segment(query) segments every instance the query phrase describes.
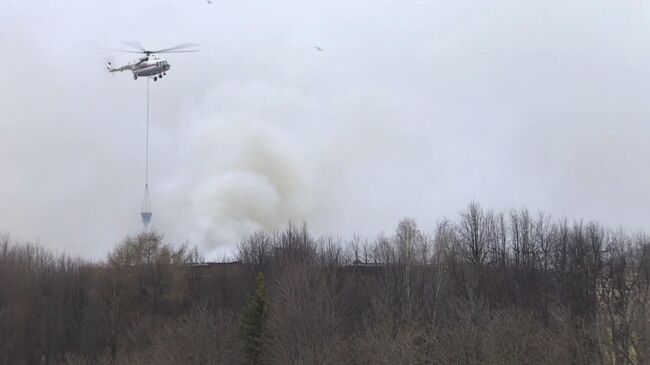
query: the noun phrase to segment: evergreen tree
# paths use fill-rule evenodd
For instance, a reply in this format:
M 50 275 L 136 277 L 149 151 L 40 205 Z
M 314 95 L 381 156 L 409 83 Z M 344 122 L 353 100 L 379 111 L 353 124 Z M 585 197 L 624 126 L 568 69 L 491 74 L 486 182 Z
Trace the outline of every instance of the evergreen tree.
M 246 364 L 256 365 L 264 363 L 264 350 L 266 346 L 267 339 L 266 328 L 269 315 L 269 302 L 265 285 L 264 275 L 260 272 L 257 278 L 257 288 L 255 293 L 250 299 L 241 319 L 241 332 L 245 363 Z

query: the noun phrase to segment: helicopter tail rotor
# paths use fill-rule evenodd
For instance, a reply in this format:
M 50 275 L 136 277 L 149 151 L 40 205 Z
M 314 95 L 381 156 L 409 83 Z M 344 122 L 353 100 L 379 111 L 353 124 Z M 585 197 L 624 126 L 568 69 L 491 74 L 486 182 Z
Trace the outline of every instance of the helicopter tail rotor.
M 116 71 L 117 71 L 114 67 L 113 69 L 112 63 L 109 61 L 108 60 L 105 66 L 108 72 L 113 73 Z

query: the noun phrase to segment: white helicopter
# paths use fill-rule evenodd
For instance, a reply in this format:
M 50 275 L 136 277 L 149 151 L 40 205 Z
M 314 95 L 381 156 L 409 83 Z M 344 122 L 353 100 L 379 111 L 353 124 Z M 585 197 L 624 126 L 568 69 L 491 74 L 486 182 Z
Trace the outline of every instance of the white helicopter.
M 109 72 L 119 72 L 128 70 L 132 71 L 134 80 L 137 80 L 138 77 L 153 77 L 154 82 L 163 77 L 170 68 L 169 63 L 165 60 L 156 56 L 156 54 L 165 53 L 177 53 L 196 52 L 199 50 L 185 50 L 185 48 L 196 47 L 196 44 L 187 43 L 172 47 L 154 51 L 146 50 L 139 42 L 122 42 L 127 45 L 135 49 L 133 50 L 117 50 L 121 52 L 134 53 L 139 53 L 144 54 L 144 56 L 132 62 L 120 67 L 113 67 L 109 61 L 106 66 Z

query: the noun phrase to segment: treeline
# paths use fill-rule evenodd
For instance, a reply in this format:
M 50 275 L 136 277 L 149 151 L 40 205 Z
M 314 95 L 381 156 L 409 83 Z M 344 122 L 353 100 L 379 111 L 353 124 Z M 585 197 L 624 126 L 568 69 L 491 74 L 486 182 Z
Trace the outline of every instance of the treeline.
M 7 237 L 0 241 L 0 363 L 6 364 L 465 364 L 650 364 L 650 238 L 645 235 L 609 230 L 596 223 L 570 222 L 524 211 L 492 212 L 471 203 L 455 221 L 442 220 L 429 231 L 421 230 L 411 218 L 402 220 L 393 233 L 368 240 L 357 237 L 349 241 L 329 237 L 315 238 L 304 228 L 291 225 L 279 232 L 253 234 L 239 244 L 236 262 L 216 265 L 197 265 L 204 260 L 196 248 L 166 244 L 158 233 L 150 232 L 124 239 L 101 264 L 55 256 L 36 245 L 14 243 Z

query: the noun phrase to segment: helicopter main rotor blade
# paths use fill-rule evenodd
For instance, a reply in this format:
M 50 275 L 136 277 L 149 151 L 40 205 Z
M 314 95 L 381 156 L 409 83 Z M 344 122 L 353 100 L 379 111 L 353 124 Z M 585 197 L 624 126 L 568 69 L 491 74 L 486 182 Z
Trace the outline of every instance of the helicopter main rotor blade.
M 138 50 L 141 52 L 147 52 L 147 51 L 139 42 L 131 41 L 123 41 L 122 43 L 128 46 Z
M 158 52 L 154 52 L 157 53 L 184 53 L 195 52 L 199 52 L 199 50 L 177 50 L 179 51 L 174 51 Z
M 150 52 L 153 53 L 169 53 L 172 51 L 173 51 L 185 48 L 193 47 L 197 46 L 197 44 L 187 43 L 185 44 L 183 44 L 172 47 L 154 51 Z
M 130 50 L 116 49 L 108 49 L 111 51 L 127 53 L 131 53 L 142 54 L 146 52 Z

